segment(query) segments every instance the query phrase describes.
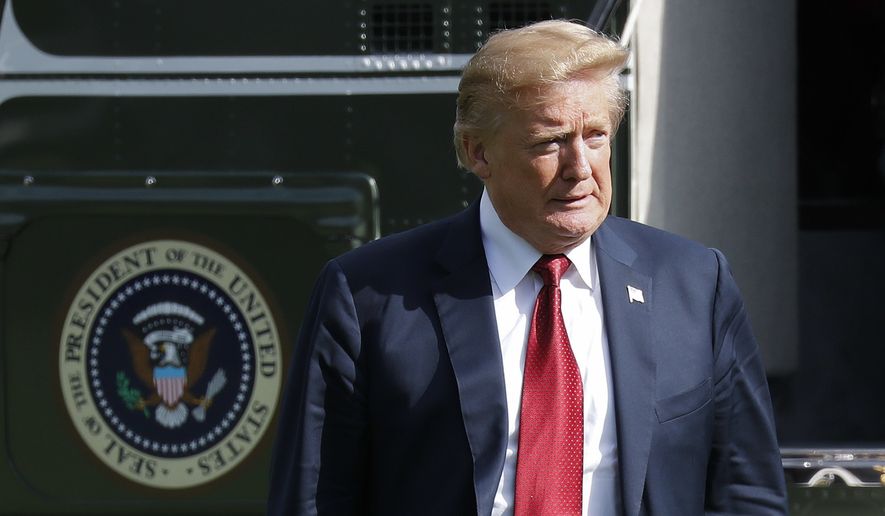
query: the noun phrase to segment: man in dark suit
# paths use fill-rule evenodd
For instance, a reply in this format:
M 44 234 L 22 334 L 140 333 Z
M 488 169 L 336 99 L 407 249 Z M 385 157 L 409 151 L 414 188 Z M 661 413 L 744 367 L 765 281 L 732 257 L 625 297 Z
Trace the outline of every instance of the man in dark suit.
M 485 182 L 484 196 L 465 211 L 450 218 L 368 244 L 329 262 L 320 275 L 297 343 L 280 419 L 269 505 L 270 514 L 489 515 L 604 515 L 785 514 L 784 484 L 765 377 L 743 304 L 723 256 L 698 244 L 608 214 L 611 199 L 610 142 L 623 113 L 624 100 L 616 81 L 627 55 L 615 43 L 578 24 L 552 20 L 493 36 L 466 67 L 459 89 L 455 142 L 459 162 Z

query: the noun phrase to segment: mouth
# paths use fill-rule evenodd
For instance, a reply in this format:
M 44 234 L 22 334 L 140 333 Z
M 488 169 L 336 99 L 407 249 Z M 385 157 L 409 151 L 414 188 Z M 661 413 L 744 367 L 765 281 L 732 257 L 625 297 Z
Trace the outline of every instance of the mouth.
M 574 208 L 583 207 L 593 197 L 589 195 L 569 195 L 553 198 L 551 201 L 560 206 L 567 208 Z

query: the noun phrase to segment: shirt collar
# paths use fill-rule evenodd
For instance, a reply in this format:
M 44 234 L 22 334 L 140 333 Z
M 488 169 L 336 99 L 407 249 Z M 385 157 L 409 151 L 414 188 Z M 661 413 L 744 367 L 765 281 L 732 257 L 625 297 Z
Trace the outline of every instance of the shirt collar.
M 509 292 L 520 282 L 542 254 L 527 242 L 504 225 L 493 206 L 486 190 L 484 190 L 480 202 L 480 222 L 482 239 L 487 261 L 491 275 L 501 293 Z M 592 239 L 588 238 L 584 242 L 565 253 L 572 263 L 580 278 L 587 288 L 594 289 L 596 267 Z
M 586 287 L 592 290 L 595 288 L 595 280 L 597 272 L 593 242 L 593 238 L 587 238 L 585 241 L 569 251 L 565 253 L 572 263 L 580 279 Z

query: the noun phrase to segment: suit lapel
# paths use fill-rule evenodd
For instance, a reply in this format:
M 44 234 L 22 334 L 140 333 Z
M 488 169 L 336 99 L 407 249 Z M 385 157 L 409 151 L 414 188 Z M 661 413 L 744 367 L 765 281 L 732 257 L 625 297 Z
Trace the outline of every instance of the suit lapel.
M 641 504 L 653 429 L 655 425 L 654 412 L 655 363 L 653 355 L 650 315 L 653 303 L 652 279 L 631 267 L 637 255 L 615 232 L 609 223 L 604 223 L 594 235 L 603 304 L 604 319 L 610 351 L 617 431 L 623 513 L 628 516 L 637 516 Z M 634 303 L 630 301 L 628 286 L 633 288 Z M 641 291 L 643 303 L 638 302 L 637 290 Z
M 485 515 L 490 514 L 503 465 L 507 441 L 507 407 L 501 356 L 487 263 L 483 252 L 479 223 L 478 202 L 454 219 L 446 238 L 441 245 L 438 260 L 447 272 L 436 285 L 434 295 L 443 334 L 458 386 L 461 409 L 473 460 L 475 490 L 478 514 Z

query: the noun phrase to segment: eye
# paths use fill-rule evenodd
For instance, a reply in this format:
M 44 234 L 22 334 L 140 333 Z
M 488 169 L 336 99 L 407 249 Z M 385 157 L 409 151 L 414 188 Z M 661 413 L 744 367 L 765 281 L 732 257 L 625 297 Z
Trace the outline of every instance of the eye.
M 590 146 L 600 145 L 608 142 L 609 136 L 607 132 L 600 130 L 592 130 L 585 136 L 585 140 Z
M 533 150 L 540 153 L 547 153 L 557 151 L 564 140 L 564 137 L 560 136 L 553 137 L 547 138 L 532 145 Z

